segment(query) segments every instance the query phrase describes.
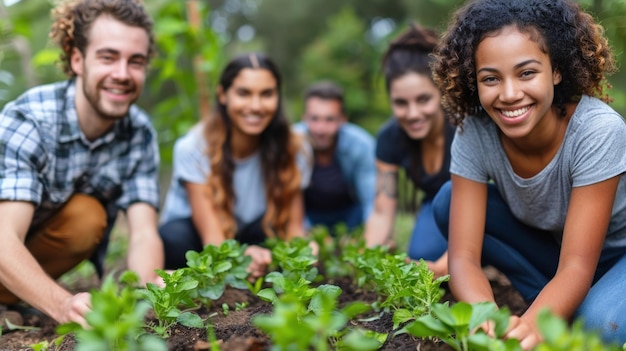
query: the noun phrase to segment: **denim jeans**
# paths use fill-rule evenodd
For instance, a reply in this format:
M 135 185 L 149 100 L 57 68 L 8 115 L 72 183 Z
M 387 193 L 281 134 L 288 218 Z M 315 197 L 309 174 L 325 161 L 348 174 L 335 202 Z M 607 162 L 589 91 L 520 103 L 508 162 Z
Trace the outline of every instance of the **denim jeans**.
M 408 254 L 411 259 L 417 260 L 422 259 L 430 261 L 436 261 L 447 249 L 447 241 L 437 226 L 435 222 L 433 211 L 432 200 L 426 200 L 421 203 L 420 208 L 417 214 L 408 249 Z
M 556 272 L 560 251 L 560 245 L 549 233 L 526 225 L 518 221 L 511 213 L 508 206 L 493 184 L 488 184 L 488 191 L 485 233 L 482 256 L 483 264 L 493 265 L 504 274 L 527 301 L 533 301 Z M 626 249 L 610 250 L 606 249 L 602 252 L 592 287 L 587 296 L 577 310 L 574 317 L 583 317 L 587 328 L 599 331 L 606 342 L 626 343 L 626 304 L 623 294 L 626 289 Z M 449 212 L 451 196 L 451 183 L 447 182 L 440 190 L 433 202 L 435 221 L 447 238 L 449 225 Z

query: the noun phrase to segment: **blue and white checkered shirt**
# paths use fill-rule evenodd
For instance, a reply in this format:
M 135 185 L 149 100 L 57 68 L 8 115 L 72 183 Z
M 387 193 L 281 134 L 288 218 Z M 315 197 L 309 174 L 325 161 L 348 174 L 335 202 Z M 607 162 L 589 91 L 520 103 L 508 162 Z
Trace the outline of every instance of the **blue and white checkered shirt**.
M 128 116 L 116 122 L 111 131 L 94 141 L 87 140 L 79 126 L 75 104 L 75 80 L 70 80 L 33 88 L 5 106 L 0 114 L 0 200 L 27 201 L 37 205 L 32 226 L 39 224 L 65 203 L 73 193 L 85 193 L 96 197 L 104 204 L 110 216 L 120 209 L 126 210 L 132 203 L 143 202 L 159 208 L 158 173 L 159 156 L 156 134 L 147 115 L 135 105 L 131 106 Z

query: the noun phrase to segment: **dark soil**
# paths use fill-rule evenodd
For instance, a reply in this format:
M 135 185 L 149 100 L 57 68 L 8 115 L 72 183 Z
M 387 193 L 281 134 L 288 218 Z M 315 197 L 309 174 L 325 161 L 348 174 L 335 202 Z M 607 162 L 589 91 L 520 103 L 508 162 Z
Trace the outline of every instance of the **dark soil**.
M 214 329 L 216 339 L 221 341 L 221 350 L 240 351 L 269 350 L 269 340 L 265 334 L 251 324 L 250 317 L 256 314 L 271 314 L 272 306 L 245 290 L 227 289 L 223 297 L 214 303 L 211 308 L 200 310 L 200 314 L 204 319 L 209 316 Z M 18 330 L 6 333 L 0 338 L 0 350 L 33 350 L 28 346 L 46 340 L 51 342 L 57 337 L 55 333 L 56 323 L 47 316 L 35 316 L 25 317 L 24 325 L 40 327 L 38 330 L 26 331 Z M 357 321 L 355 325 L 363 328 L 391 334 L 381 350 L 420 350 L 424 351 L 435 350 L 453 350 L 447 345 L 433 341 L 420 339 L 404 334 L 393 337 L 391 315 L 383 313 L 377 320 L 365 322 Z M 521 297 L 510 285 L 506 278 L 496 271 L 487 266 L 486 273 L 492 285 L 497 303 L 501 306 L 508 306 L 513 314 L 521 314 L 527 306 Z M 190 328 L 178 325 L 171 330 L 167 343 L 169 350 L 209 350 L 207 342 L 207 330 Z M 360 289 L 353 285 L 349 279 L 329 282 L 341 287 L 343 292 L 340 298 L 340 303 L 347 303 L 352 301 L 375 302 L 377 295 Z M 59 347 L 50 347 L 50 350 L 65 351 L 74 350 L 75 344 L 73 338 L 67 337 Z M 236 303 L 248 303 L 243 310 L 235 311 Z M 455 302 L 448 291 L 442 300 Z M 231 309 L 225 316 L 222 307 L 226 303 Z M 88 286 L 94 282 L 86 282 Z

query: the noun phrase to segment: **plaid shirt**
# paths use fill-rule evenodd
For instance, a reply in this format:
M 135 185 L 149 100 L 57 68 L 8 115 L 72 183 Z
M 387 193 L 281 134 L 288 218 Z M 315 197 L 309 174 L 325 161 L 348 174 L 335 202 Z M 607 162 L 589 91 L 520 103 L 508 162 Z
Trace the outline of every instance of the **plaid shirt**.
M 98 198 L 106 208 L 109 216 L 114 216 L 118 209 L 126 209 L 133 203 L 144 202 L 158 208 L 159 203 L 158 180 L 159 155 L 156 134 L 147 115 L 136 106 L 132 105 L 128 116 L 116 122 L 111 131 L 94 141 L 88 141 L 80 129 L 75 106 L 75 80 L 70 80 L 33 88 L 5 106 L 0 114 L 0 200 L 33 202 L 37 205 L 32 225 L 39 224 L 65 203 L 75 193 L 85 193 Z

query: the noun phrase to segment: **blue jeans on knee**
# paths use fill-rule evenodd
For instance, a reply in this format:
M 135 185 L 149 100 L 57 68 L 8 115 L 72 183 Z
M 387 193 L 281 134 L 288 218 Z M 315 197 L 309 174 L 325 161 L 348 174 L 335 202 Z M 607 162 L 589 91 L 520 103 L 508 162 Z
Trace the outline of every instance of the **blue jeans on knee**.
M 416 260 L 423 259 L 429 261 L 434 261 L 441 257 L 447 249 L 447 242 L 443 235 L 435 223 L 433 212 L 432 200 L 426 200 L 421 203 L 416 219 L 409 245 L 408 252 L 409 258 Z
M 483 264 L 491 264 L 506 275 L 513 285 L 527 301 L 532 301 L 555 274 L 560 253 L 560 246 L 549 232 L 530 227 L 518 221 L 512 214 L 508 206 L 493 184 L 488 184 L 488 191 L 485 233 L 482 256 Z M 626 304 L 622 296 L 626 288 L 626 258 L 624 249 L 613 250 L 605 249 L 602 253 L 592 288 L 574 316 L 583 317 L 588 328 L 599 330 L 605 341 L 613 341 L 626 342 L 626 326 L 622 325 L 626 315 Z M 449 225 L 449 212 L 451 196 L 451 183 L 447 182 L 441 189 L 435 198 L 433 203 L 435 220 L 441 231 L 447 238 Z

